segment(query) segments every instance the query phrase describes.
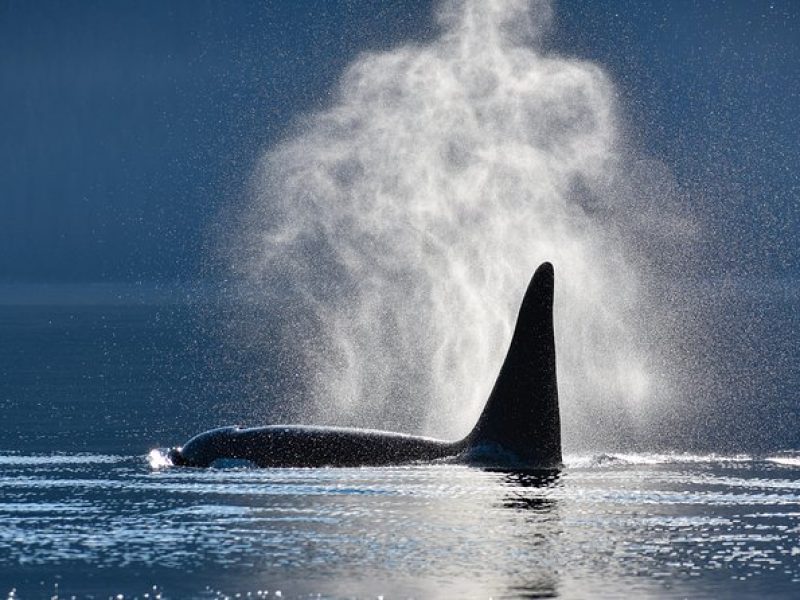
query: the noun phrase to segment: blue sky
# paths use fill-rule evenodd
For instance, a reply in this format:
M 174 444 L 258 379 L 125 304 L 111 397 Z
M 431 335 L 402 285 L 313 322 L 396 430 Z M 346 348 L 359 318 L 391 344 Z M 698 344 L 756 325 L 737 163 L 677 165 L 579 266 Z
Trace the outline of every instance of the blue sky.
M 286 133 L 297 116 L 329 102 L 329 91 L 344 67 L 362 50 L 385 48 L 435 34 L 431 2 L 375 3 L 366 0 L 286 2 L 41 2 L 2 1 L 0 13 L 0 282 L 55 282 L 157 281 L 202 278 L 210 227 L 221 206 L 238 198 L 259 152 Z M 800 4 L 789 0 L 771 2 L 655 1 L 598 2 L 565 0 L 555 3 L 556 25 L 548 43 L 560 53 L 593 59 L 607 69 L 618 85 L 632 141 L 671 170 L 696 218 L 704 223 L 706 237 L 697 266 L 700 275 L 736 274 L 772 278 L 798 277 L 798 183 L 800 83 Z

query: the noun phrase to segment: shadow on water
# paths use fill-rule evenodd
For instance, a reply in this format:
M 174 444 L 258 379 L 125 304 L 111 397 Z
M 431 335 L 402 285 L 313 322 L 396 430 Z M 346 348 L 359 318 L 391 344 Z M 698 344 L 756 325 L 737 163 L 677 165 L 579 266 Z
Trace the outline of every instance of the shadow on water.
M 543 470 L 539 471 L 522 471 L 504 472 L 504 484 L 513 493 L 503 499 L 502 507 L 522 511 L 533 511 L 539 513 L 549 513 L 556 508 L 556 501 L 541 492 L 556 487 L 560 484 L 561 474 L 560 470 Z
M 491 470 L 502 476 L 499 482 L 502 486 L 505 494 L 497 503 L 498 507 L 511 510 L 510 517 L 513 521 L 522 520 L 513 529 L 521 533 L 508 541 L 518 545 L 520 552 L 533 554 L 540 557 L 545 557 L 552 553 L 553 545 L 562 531 L 558 509 L 558 502 L 553 496 L 553 491 L 562 486 L 562 474 L 560 470 L 541 470 L 499 471 Z M 499 598 L 551 598 L 559 596 L 558 570 L 555 565 L 550 566 L 546 560 L 538 560 L 536 564 L 527 564 L 524 570 L 510 569 L 506 574 L 508 584 L 506 590 L 498 594 Z

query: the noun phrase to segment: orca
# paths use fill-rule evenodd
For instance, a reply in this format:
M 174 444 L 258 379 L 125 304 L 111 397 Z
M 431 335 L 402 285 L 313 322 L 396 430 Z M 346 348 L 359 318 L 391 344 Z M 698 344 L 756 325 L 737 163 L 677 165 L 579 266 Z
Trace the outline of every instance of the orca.
M 551 264 L 547 262 L 539 266 L 533 276 L 523 299 L 508 352 L 484 409 L 473 430 L 462 440 L 451 442 L 431 438 L 384 431 L 323 426 L 283 425 L 244 428 L 224 427 L 198 434 L 182 446 L 171 449 L 167 455 L 174 466 L 208 467 L 218 459 L 243 459 L 261 467 L 344 467 L 396 465 L 447 459 L 488 468 L 515 470 L 557 470 L 562 466 L 561 439 L 552 312 L 553 304 L 554 272 Z

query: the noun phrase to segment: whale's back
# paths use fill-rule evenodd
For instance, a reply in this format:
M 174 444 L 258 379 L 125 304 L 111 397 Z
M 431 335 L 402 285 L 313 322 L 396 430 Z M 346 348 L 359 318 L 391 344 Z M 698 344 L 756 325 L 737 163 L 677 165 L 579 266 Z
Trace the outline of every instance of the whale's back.
M 451 442 L 387 432 L 341 428 L 280 425 L 250 428 L 227 427 L 208 431 L 192 438 L 184 447 L 171 450 L 169 455 L 174 465 L 208 466 L 220 458 L 244 459 L 265 467 L 351 466 L 399 464 L 453 457 L 466 462 L 497 469 L 555 469 L 561 466 L 561 443 L 552 312 L 554 280 L 553 266 L 545 262 L 535 272 L 523 300 L 509 350 L 486 405 L 473 431 L 461 441 Z

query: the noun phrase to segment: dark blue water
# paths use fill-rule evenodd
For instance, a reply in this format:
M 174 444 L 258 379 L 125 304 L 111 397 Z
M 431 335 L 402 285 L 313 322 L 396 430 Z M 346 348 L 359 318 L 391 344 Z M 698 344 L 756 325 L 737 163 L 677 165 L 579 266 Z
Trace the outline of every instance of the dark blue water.
M 177 302 L 112 303 L 106 298 L 96 304 L 84 295 L 60 304 L 0 305 L 0 410 L 4 416 L 0 426 L 0 448 L 23 452 L 77 451 L 82 452 L 146 453 L 155 446 L 172 444 L 203 428 L 222 422 L 258 422 L 265 397 L 275 396 L 269 382 L 281 372 L 272 359 L 270 346 L 238 350 L 223 341 L 225 332 L 216 327 L 222 316 L 208 307 Z M 258 359 L 258 369 L 247 363 Z
M 265 347 L 235 351 L 222 343 L 207 310 L 183 304 L 120 305 L 73 302 L 56 306 L 0 306 L 0 592 L 15 598 L 123 597 L 127 598 L 308 597 L 436 598 L 649 596 L 700 597 L 796 597 L 800 585 L 800 454 L 791 451 L 760 454 L 568 454 L 565 471 L 553 478 L 487 472 L 455 464 L 398 468 L 265 470 L 236 467 L 206 470 L 170 469 L 155 448 L 176 444 L 198 430 L 245 416 L 252 422 L 282 409 L 259 404 L 283 384 L 280 361 Z M 255 356 L 265 365 L 265 377 L 245 376 Z

